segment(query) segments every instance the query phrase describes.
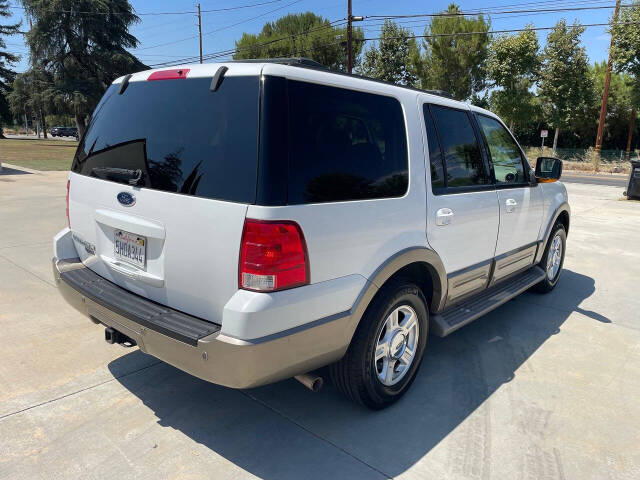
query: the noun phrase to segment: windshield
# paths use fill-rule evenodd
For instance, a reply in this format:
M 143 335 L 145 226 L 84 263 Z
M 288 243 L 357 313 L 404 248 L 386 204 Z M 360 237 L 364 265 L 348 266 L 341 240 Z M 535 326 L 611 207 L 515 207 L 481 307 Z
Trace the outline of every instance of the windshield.
M 122 95 L 117 93 L 121 85 L 110 86 L 94 113 L 87 131 L 77 150 L 72 169 L 76 173 L 111 181 L 171 192 L 253 204 L 256 194 L 259 109 L 259 82 L 257 76 L 225 77 L 217 92 L 210 91 L 210 78 L 131 82 Z

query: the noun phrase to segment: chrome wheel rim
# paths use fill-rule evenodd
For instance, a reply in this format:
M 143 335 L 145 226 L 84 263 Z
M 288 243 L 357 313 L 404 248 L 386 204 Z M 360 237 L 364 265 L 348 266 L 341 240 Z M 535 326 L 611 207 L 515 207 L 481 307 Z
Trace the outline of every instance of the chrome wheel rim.
M 416 312 L 408 305 L 402 305 L 394 309 L 386 319 L 379 332 L 376 341 L 376 347 L 374 351 L 373 366 L 380 382 L 386 386 L 392 386 L 399 382 L 408 372 L 415 358 L 418 345 L 419 325 Z
M 560 235 L 556 235 L 553 239 L 552 243 L 549 249 L 547 261 L 547 276 L 550 281 L 554 280 L 558 274 L 562 258 L 562 240 Z

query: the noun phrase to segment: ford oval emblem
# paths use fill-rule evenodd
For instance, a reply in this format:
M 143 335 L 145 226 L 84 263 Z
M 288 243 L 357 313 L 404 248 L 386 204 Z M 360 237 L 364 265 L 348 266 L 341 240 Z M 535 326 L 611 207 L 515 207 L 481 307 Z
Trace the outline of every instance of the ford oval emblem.
M 126 207 L 128 207 L 132 206 L 136 203 L 136 199 L 134 195 L 128 192 L 121 192 L 117 194 L 117 199 L 120 204 Z

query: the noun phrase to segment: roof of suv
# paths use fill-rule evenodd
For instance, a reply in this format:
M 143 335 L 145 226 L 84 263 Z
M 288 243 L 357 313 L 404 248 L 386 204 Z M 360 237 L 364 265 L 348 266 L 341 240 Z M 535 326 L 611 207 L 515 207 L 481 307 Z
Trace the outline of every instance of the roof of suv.
M 154 72 L 179 71 L 185 72 L 185 76 L 189 78 L 204 77 L 213 77 L 222 66 L 229 68 L 223 75 L 228 76 L 257 75 L 261 74 L 265 66 L 272 65 L 277 66 L 281 69 L 299 69 L 312 70 L 318 74 L 334 77 L 338 76 L 364 83 L 363 90 L 367 84 L 383 85 L 392 89 L 399 89 L 404 92 L 408 90 L 446 100 L 447 104 L 453 105 L 457 104 L 459 107 L 466 108 L 470 106 L 472 110 L 489 114 L 495 116 L 493 112 L 456 100 L 449 93 L 438 90 L 424 90 L 412 87 L 400 85 L 360 75 L 349 74 L 332 70 L 315 61 L 305 58 L 294 58 L 258 59 L 234 60 L 226 62 L 182 65 L 147 70 L 117 78 L 113 83 L 118 84 L 128 77 L 128 82 L 147 81 Z

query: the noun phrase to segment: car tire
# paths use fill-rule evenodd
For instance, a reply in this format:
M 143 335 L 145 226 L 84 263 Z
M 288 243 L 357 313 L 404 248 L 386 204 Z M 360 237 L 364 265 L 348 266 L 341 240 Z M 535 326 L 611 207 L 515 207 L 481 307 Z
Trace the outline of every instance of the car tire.
M 353 401 L 376 410 L 386 408 L 398 400 L 408 389 L 414 380 L 422 359 L 428 334 L 428 312 L 426 301 L 420 288 L 409 281 L 397 281 L 385 287 L 379 293 L 365 312 L 355 333 L 347 353 L 340 361 L 330 366 L 329 370 L 334 386 Z
M 543 280 L 534 286 L 534 290 L 540 293 L 547 293 L 554 289 L 560 277 L 563 266 L 566 248 L 566 232 L 564 226 L 560 223 L 556 223 L 553 228 L 546 246 L 540 265 L 545 272 L 545 276 Z M 561 248 L 558 253 L 557 248 Z

